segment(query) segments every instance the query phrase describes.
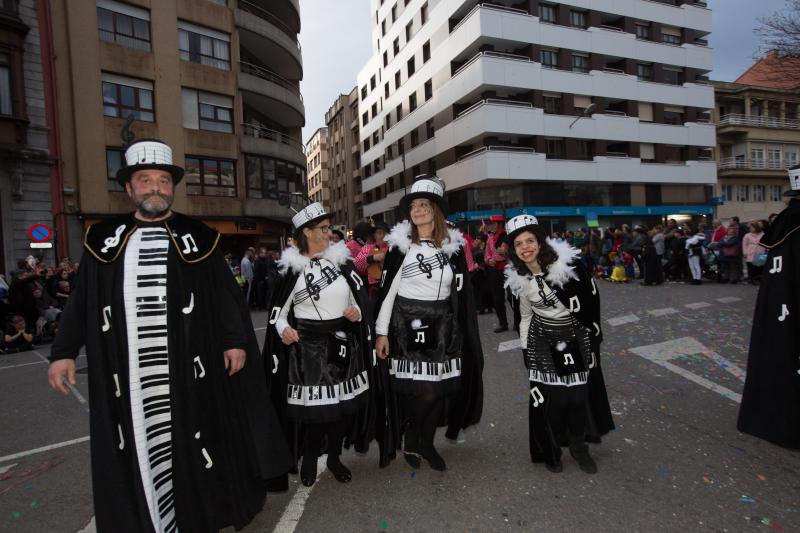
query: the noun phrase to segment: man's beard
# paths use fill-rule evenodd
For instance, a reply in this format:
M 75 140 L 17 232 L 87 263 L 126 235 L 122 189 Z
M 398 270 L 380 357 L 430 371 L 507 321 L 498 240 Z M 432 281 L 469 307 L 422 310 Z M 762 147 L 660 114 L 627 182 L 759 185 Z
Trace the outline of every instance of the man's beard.
M 171 195 L 164 195 L 160 193 L 152 193 L 147 195 L 137 196 L 133 199 L 139 211 L 145 218 L 153 219 L 160 216 L 167 212 L 170 208 L 174 197 Z

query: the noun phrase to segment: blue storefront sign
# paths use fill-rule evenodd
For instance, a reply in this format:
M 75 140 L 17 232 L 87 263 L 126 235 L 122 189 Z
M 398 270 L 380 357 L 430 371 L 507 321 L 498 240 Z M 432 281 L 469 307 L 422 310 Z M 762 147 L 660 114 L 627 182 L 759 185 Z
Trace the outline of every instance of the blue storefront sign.
M 669 205 L 667 206 L 545 206 L 541 207 L 533 206 L 521 208 L 509 208 L 504 211 L 499 209 L 493 210 L 458 212 L 452 214 L 447 218 L 452 221 L 473 221 L 488 220 L 492 214 L 501 214 L 509 218 L 522 214 L 528 214 L 538 217 L 587 217 L 591 215 L 598 216 L 646 216 L 683 215 L 713 215 L 713 205 Z

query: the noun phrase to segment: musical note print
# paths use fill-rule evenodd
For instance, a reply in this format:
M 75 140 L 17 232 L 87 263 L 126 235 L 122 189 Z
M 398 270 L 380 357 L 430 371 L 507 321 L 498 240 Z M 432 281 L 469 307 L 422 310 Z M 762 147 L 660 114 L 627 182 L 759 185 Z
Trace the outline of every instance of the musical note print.
M 110 330 L 111 306 L 106 306 L 102 308 L 103 320 L 104 322 L 101 328 L 103 332 L 107 332 Z
M 579 312 L 581 308 L 580 302 L 578 297 L 576 296 L 572 296 L 569 301 L 570 307 L 569 311 L 575 313 Z
M 771 269 L 769 271 L 770 274 L 774 274 L 779 273 L 782 271 L 782 256 L 777 256 L 773 257 L 773 265 Z
M 345 345 L 340 345 L 339 350 L 339 356 L 343 358 L 346 358 L 347 354 L 347 349 Z
M 424 344 L 425 342 L 425 332 L 423 331 L 418 331 L 414 342 L 418 344 Z
M 318 286 L 314 284 L 314 277 L 313 272 L 305 275 L 306 284 L 308 293 L 311 298 L 317 301 L 321 300 L 320 299 L 320 294 L 321 290 Z
M 328 284 L 330 284 L 338 278 L 338 273 L 334 269 L 329 266 L 321 267 L 321 271 L 327 280 Z
M 203 378 L 205 375 L 205 370 L 199 356 L 196 356 L 193 360 L 196 365 L 194 369 L 194 374 L 196 379 L 199 378 Z M 200 371 L 198 372 L 198 366 Z
M 544 398 L 541 392 L 538 387 L 534 387 L 530 392 L 533 399 L 533 406 L 536 407 L 544 403 Z
M 213 466 L 213 462 L 209 454 L 205 448 L 201 448 L 203 449 L 201 450 L 202 454 L 206 460 L 205 469 L 209 469 Z
M 121 426 L 122 425 L 118 424 L 118 431 L 120 443 L 119 442 L 118 448 L 123 451 L 125 442 Z
M 567 365 L 574 365 L 575 363 L 574 359 L 571 353 L 565 353 L 564 356 L 564 364 Z
M 418 262 L 419 269 L 424 273 L 425 273 L 428 279 L 432 278 L 432 269 L 431 265 L 430 265 L 425 262 L 425 256 L 421 253 L 416 254 L 416 258 Z
M 456 279 L 456 287 L 457 291 L 461 292 L 463 285 L 463 274 L 459 273 L 455 275 Z
M 191 234 L 187 234 L 180 237 L 184 244 L 184 248 L 182 251 L 183 255 L 192 252 L 198 252 L 198 247 L 195 240 Z M 191 240 L 191 245 L 189 244 Z
M 361 289 L 363 285 L 363 282 L 358 274 L 354 269 L 350 274 L 351 279 L 352 279 L 356 286 L 357 290 Z
M 113 378 L 115 386 L 115 397 L 119 398 L 120 396 L 121 398 L 121 389 L 120 391 L 118 375 L 117 373 L 113 374 Z
M 106 238 L 103 242 L 105 246 L 101 250 L 102 253 L 107 253 L 108 249 L 118 246 L 120 242 L 120 238 L 122 234 L 126 228 L 126 225 L 121 225 L 116 228 L 114 236 Z
M 183 308 L 182 311 L 183 314 L 187 315 L 191 313 L 194 307 L 194 297 L 193 293 L 194 292 L 190 293 L 190 302 L 188 306 Z
M 279 362 L 277 357 L 276 354 L 272 354 L 273 362 L 273 367 L 272 374 L 276 374 L 278 371 Z
M 778 318 L 778 321 L 783 322 L 790 313 L 789 312 L 788 307 L 786 304 L 782 304 L 781 310 L 781 314 Z

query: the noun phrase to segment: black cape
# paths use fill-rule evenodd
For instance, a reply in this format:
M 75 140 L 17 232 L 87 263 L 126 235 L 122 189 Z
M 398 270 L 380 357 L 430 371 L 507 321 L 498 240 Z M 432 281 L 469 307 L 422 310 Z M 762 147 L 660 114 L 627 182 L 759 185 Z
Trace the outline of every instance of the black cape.
M 302 425 L 290 418 L 287 413 L 288 359 L 290 355 L 288 348 L 282 341 L 275 328 L 277 317 L 295 285 L 300 273 L 289 267 L 278 278 L 273 289 L 270 305 L 270 315 L 264 347 L 265 375 L 271 401 L 275 407 L 292 455 L 294 466 L 302 454 L 304 433 Z M 375 404 L 376 384 L 376 362 L 373 353 L 373 345 L 370 325 L 371 321 L 365 283 L 355 270 L 351 259 L 342 264 L 337 265 L 347 283 L 353 296 L 361 311 L 362 319 L 358 324 L 357 332 L 360 337 L 361 355 L 369 378 L 368 405 L 353 420 L 346 433 L 347 445 L 352 444 L 358 452 L 366 452 L 370 441 L 375 437 L 376 419 Z M 292 309 L 287 319 L 291 327 L 297 329 L 297 322 Z M 283 485 L 288 487 L 288 479 L 284 478 Z
M 761 245 L 768 249 L 768 257 L 765 263 L 755 308 L 747 366 L 747 375 L 737 424 L 738 430 L 788 448 L 800 449 L 800 334 L 800 224 L 800 199 L 793 199 L 787 208 L 778 215 L 761 240 Z
M 459 246 L 457 250 L 449 256 L 449 263 L 454 275 L 450 290 L 450 301 L 457 318 L 462 336 L 462 357 L 461 382 L 459 392 L 454 396 L 448 398 L 444 418 L 439 425 L 447 425 L 446 437 L 455 440 L 461 430 L 478 423 L 481 419 L 483 406 L 483 385 L 482 376 L 484 365 L 484 357 L 479 332 L 473 289 L 467 267 L 463 246 Z M 402 404 L 391 390 L 388 362 L 384 360 L 379 362 L 379 382 L 382 387 L 381 400 L 386 413 L 379 415 L 386 418 L 385 444 L 390 458 L 394 458 L 396 450 L 402 450 L 402 435 L 403 421 Z M 375 306 L 376 317 L 395 277 L 401 269 L 405 258 L 405 253 L 397 246 L 393 246 L 386 256 L 378 295 Z
M 239 530 L 263 507 L 267 480 L 284 474 L 291 465 L 283 434 L 263 382 L 263 364 L 247 307 L 218 247 L 219 233 L 184 215 L 177 214 L 158 225 L 166 228 L 171 237 L 167 271 L 169 351 L 173 460 L 173 482 L 177 523 L 180 531 L 211 532 L 232 525 Z M 135 446 L 129 394 L 128 348 L 123 289 L 125 245 L 138 226 L 132 214 L 94 224 L 87 231 L 76 285 L 61 316 L 59 333 L 52 347 L 50 361 L 77 357 L 80 347 L 86 346 L 89 378 L 92 475 L 97 530 L 101 532 L 153 532 L 153 527 L 142 486 Z M 247 350 L 246 366 L 234 376 L 227 376 L 222 352 L 233 347 Z M 208 469 L 201 451 L 204 447 L 214 461 Z M 119 380 L 119 394 L 113 377 Z M 111 314 L 102 311 L 109 305 Z M 103 328 L 106 317 L 110 327 Z

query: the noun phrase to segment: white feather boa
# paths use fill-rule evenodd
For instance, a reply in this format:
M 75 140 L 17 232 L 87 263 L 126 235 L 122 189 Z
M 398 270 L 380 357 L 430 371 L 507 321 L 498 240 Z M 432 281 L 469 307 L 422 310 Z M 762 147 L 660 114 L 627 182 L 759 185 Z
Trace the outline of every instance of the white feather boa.
M 390 249 L 397 248 L 405 255 L 411 247 L 411 223 L 406 220 L 396 224 L 385 239 Z M 443 253 L 449 257 L 458 252 L 460 248 L 465 246 L 466 242 L 461 232 L 456 229 L 448 229 L 448 237 L 442 242 L 441 247 Z
M 562 288 L 571 279 L 579 280 L 579 278 L 572 263 L 580 255 L 580 251 L 564 241 L 555 240 L 548 237 L 546 241 L 556 253 L 556 261 L 549 266 L 545 278 L 548 284 L 555 285 Z M 529 275 L 520 275 L 515 267 L 510 262 L 505 269 L 505 280 L 504 287 L 509 288 L 516 297 L 524 292 L 528 286 L 528 282 L 532 277 Z
M 310 264 L 311 258 L 302 255 L 297 247 L 291 246 L 284 250 L 278 262 L 278 269 L 281 274 L 285 274 L 289 270 L 300 273 Z M 325 259 L 337 266 L 339 266 L 351 259 L 351 253 L 343 240 L 332 245 L 318 257 Z

